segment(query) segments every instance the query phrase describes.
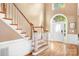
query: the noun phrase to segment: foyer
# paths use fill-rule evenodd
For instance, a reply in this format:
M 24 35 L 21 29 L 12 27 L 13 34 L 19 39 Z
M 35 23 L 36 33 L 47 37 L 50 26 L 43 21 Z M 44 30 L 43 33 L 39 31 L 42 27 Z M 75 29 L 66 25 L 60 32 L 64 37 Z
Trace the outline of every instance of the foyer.
M 0 3 L 0 56 L 78 56 L 79 54 L 79 4 L 77 3 Z

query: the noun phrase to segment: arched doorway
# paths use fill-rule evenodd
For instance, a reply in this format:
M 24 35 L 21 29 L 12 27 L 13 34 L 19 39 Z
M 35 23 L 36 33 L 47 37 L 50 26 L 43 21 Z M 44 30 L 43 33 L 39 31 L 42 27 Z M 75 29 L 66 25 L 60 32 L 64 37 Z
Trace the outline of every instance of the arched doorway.
M 59 41 L 63 41 L 63 42 L 67 40 L 67 34 L 68 30 L 67 32 L 68 24 L 67 17 L 63 14 L 58 14 L 54 15 L 51 19 L 50 24 L 50 39 L 52 40 Z
M 54 52 L 49 55 L 66 55 L 66 45 L 64 43 L 65 42 L 67 41 L 67 35 L 68 29 L 67 31 L 68 27 L 68 22 L 67 17 L 63 14 L 58 14 L 54 15 L 51 19 L 50 24 L 50 28 L 49 39 L 51 40 L 52 44 L 50 46 L 51 52 Z M 53 41 L 53 42 L 52 43 L 52 41 Z M 62 52 L 61 53 L 61 51 L 62 51 Z M 62 43 L 62 42 L 63 42 L 63 43 Z

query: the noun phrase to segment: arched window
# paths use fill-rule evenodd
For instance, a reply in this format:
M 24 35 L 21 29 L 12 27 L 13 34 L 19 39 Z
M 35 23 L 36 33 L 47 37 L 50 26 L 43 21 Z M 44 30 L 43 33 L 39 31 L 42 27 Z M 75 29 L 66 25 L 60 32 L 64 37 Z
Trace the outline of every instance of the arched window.
M 55 3 L 53 4 L 52 5 L 52 9 L 57 10 L 55 9 L 60 9 L 65 8 L 65 4 L 63 3 Z
M 56 17 L 55 15 L 54 21 L 56 22 L 60 22 L 61 21 L 65 22 L 65 17 L 61 16 L 62 15 L 57 15 Z

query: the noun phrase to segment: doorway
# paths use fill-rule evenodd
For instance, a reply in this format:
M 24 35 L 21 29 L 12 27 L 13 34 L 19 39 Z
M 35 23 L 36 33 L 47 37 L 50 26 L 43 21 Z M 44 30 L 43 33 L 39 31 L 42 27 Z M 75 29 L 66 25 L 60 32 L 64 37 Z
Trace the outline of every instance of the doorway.
M 63 41 L 63 42 L 67 40 L 67 33 L 68 29 L 67 31 L 68 25 L 67 17 L 65 15 L 61 14 L 57 14 L 55 15 L 51 18 L 50 25 L 50 39 L 54 41 Z
M 50 30 L 49 37 L 50 41 L 53 41 L 51 45 L 50 46 L 50 47 L 51 51 L 50 49 L 51 55 L 66 55 L 66 45 L 63 43 L 66 43 L 67 39 L 68 25 L 67 17 L 63 14 L 57 14 L 55 15 L 51 18 L 50 25 Z M 62 51 L 62 52 L 61 53 L 61 51 Z

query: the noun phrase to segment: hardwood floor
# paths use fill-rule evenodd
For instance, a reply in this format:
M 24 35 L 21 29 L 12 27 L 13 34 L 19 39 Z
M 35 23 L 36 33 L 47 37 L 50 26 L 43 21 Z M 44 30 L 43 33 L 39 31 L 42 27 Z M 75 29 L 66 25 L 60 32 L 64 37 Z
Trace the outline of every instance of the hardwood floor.
M 64 48 L 64 43 L 63 42 L 59 42 L 53 41 L 54 42 L 50 42 L 50 46 L 51 44 L 50 49 L 51 54 L 49 55 L 54 56 L 64 56 L 65 53 Z
M 77 56 L 78 54 L 78 49 L 77 45 L 71 44 L 67 44 L 67 55 L 70 56 Z
M 51 50 L 49 51 L 51 51 L 51 55 L 54 56 L 77 56 L 78 54 L 78 46 L 73 44 L 66 44 L 62 42 L 59 42 L 55 41 L 50 43 L 51 44 L 50 48 Z M 51 48 L 52 47 L 53 45 L 53 48 Z
M 79 55 L 78 46 L 73 44 L 66 44 L 62 42 L 52 41 L 53 42 L 49 42 L 49 49 L 46 50 L 39 54 L 38 56 L 75 56 Z

